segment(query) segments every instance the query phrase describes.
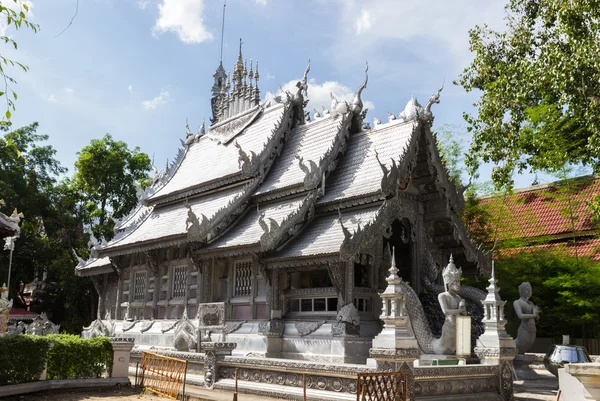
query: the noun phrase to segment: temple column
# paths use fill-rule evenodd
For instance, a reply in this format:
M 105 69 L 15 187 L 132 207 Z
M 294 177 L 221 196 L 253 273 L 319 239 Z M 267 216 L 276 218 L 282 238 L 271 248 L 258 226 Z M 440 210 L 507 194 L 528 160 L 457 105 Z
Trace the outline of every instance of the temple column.
M 116 320 L 119 320 L 121 317 L 120 309 L 121 307 L 121 303 L 123 288 L 123 281 L 120 273 L 118 275 L 117 291 L 115 303 L 115 308 L 114 315 Z
M 96 276 L 90 276 L 94 288 L 98 295 L 97 318 L 102 319 L 105 309 L 105 293 L 104 293 L 106 286 L 105 287 L 106 279 L 106 275 L 102 275 L 102 277 Z
M 154 288 L 152 296 L 152 313 L 151 315 L 153 319 L 158 319 L 158 304 L 160 292 L 160 286 L 161 282 L 160 275 L 160 270 L 159 255 L 157 250 L 153 250 L 145 252 L 146 259 L 146 263 L 148 268 L 148 277 L 152 276 L 153 278 Z
M 265 269 L 266 287 L 266 304 L 269 320 L 265 321 L 259 323 L 259 334 L 265 336 L 266 350 L 265 357 L 279 357 L 282 350 L 282 338 L 285 327 L 282 317 L 282 307 L 280 290 L 281 286 L 281 275 L 278 269 Z

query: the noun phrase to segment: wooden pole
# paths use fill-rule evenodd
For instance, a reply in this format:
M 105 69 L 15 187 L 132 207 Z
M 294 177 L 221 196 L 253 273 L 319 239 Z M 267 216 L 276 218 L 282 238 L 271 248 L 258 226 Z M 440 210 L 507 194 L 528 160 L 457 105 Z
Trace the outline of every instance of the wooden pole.
M 238 368 L 235 368 L 235 390 L 233 396 L 233 401 L 237 401 L 238 399 Z
M 307 400 L 306 393 L 306 373 L 303 373 L 303 400 L 305 401 Z
M 185 395 L 185 391 L 187 375 L 188 361 L 187 359 L 185 362 L 185 366 L 183 382 L 182 396 L 182 400 L 184 401 L 186 400 Z

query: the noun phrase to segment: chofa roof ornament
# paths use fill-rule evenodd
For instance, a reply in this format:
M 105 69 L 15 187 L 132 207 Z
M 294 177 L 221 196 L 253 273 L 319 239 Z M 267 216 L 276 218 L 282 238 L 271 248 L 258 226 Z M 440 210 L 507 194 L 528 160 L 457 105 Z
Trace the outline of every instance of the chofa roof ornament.
M 361 98 L 362 91 L 366 88 L 368 81 L 368 70 L 369 66 L 367 60 L 366 64 L 365 75 L 365 79 L 363 83 L 359 88 L 356 93 L 351 106 L 353 114 L 360 114 L 363 109 L 363 102 Z

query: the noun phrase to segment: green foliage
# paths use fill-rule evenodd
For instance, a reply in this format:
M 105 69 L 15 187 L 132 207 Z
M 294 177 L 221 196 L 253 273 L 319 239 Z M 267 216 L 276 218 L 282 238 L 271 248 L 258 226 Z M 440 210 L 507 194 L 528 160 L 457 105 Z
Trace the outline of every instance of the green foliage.
M 473 61 L 464 71 L 457 82 L 468 91 L 482 90 L 481 99 L 476 103 L 478 115 L 464 114 L 473 139 L 466 163 L 473 173 L 482 161 L 495 163 L 492 178 L 497 188 L 512 186 L 512 173 L 516 171 L 537 170 L 555 173 L 567 163 L 588 165 L 600 172 L 600 0 L 567 1 L 547 0 L 510 0 L 506 8 L 507 31 L 503 32 L 494 31 L 485 26 L 477 26 L 470 31 L 470 49 L 476 55 Z
M 0 386 L 30 382 L 38 380 L 45 367 L 49 345 L 48 340 L 44 337 L 28 335 L 7 335 L 0 338 L 0 379 Z
M 86 210 L 92 219 L 97 219 L 98 225 L 94 231 L 97 237 L 103 236 L 107 239 L 112 238 L 114 225 L 113 218 L 120 218 L 127 214 L 138 202 L 135 183 L 139 183 L 142 187 L 148 184 L 147 173 L 150 169 L 150 160 L 147 154 L 140 152 L 137 147 L 131 151 L 123 141 L 114 141 L 108 133 L 101 140 L 94 140 L 80 152 L 75 165 L 77 170 L 74 181 L 75 187 L 83 192 L 86 203 Z
M 464 150 L 462 144 L 466 136 L 461 127 L 454 125 L 444 125 L 436 130 L 435 134 L 437 139 L 438 147 L 443 162 L 450 176 L 458 186 L 463 185 L 462 178 L 461 176 L 464 168 L 463 163 L 463 158 Z
M 47 373 L 48 379 L 62 379 L 93 378 L 100 377 L 106 371 L 110 376 L 113 360 L 113 353 L 111 341 L 106 337 L 101 337 L 85 339 L 75 335 L 57 334 L 45 336 L 21 335 L 8 335 L 0 338 L 0 385 L 14 384 L 37 381 L 43 371 L 47 360 Z
M 113 358 L 113 352 L 111 342 L 107 337 L 99 337 L 88 339 L 84 339 L 75 335 L 55 335 L 47 335 L 48 340 L 52 345 L 48 354 L 48 379 L 60 379 L 91 378 L 100 377 L 106 371 L 110 372 L 112 368 Z
M 33 311 L 44 311 L 66 331 L 79 334 L 84 324 L 91 322 L 95 292 L 89 280 L 74 276 L 73 267 L 77 262 L 72 253 L 71 248 L 85 249 L 87 240 L 82 232 L 82 223 L 86 217 L 82 204 L 82 197 L 68 179 L 57 183 L 57 176 L 67 171 L 55 158 L 56 151 L 52 146 L 43 143 L 49 139 L 47 135 L 38 133 L 38 124 L 34 123 L 5 134 L 0 140 L 0 193 L 7 204 L 3 211 L 10 213 L 15 208 L 24 213 L 25 218 L 21 223 L 21 234 L 17 241 L 14 253 L 9 296 L 24 305 L 25 301 L 20 292 L 19 282 L 28 283 L 35 278 L 42 279 L 42 272 L 47 272 L 47 281 L 36 290 L 31 306 Z M 9 254 L 3 251 L 0 255 L 0 277 L 7 277 Z
M 7 0 L 0 3 L 0 19 L 3 20 L 5 27 L 12 27 L 18 30 L 24 26 L 36 33 L 39 29 L 39 25 L 31 23 L 27 18 L 26 13 L 30 11 L 28 5 L 20 0 Z M 16 84 L 16 80 L 6 73 L 6 68 L 9 64 L 12 68 L 16 66 L 27 72 L 30 68 L 17 61 L 5 57 L 3 51 L 0 55 L 0 76 L 4 82 L 4 86 L 3 91 L 0 91 L 0 97 L 4 97 L 6 101 L 6 111 L 2 117 L 0 123 L 4 123 L 11 118 L 11 110 L 15 111 L 15 102 L 18 98 L 17 93 L 12 89 L 11 84 Z M 3 34 L 0 38 L 5 44 L 10 44 L 16 51 L 18 48 L 17 42 L 9 36 Z
M 540 309 L 540 319 L 537 324 L 539 337 L 557 337 L 563 334 L 570 334 L 574 337 L 589 337 L 600 328 L 600 298 L 597 293 L 600 286 L 600 263 L 587 259 L 568 256 L 561 248 L 548 249 L 503 256 L 496 262 L 496 276 L 499 280 L 502 298 L 509 301 L 506 306 L 505 311 L 510 323 L 510 330 L 514 336 L 519 324 L 511 303 L 519 297 L 517 286 L 524 281 L 529 281 L 533 288 L 532 300 Z

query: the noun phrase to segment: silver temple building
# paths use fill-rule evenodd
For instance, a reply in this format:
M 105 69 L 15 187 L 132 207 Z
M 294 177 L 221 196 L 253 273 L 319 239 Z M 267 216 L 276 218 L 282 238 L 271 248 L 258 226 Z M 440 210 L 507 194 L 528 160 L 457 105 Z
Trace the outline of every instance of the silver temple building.
M 197 340 L 189 328 L 200 326 L 199 304 L 224 303 L 223 329 L 201 335 L 237 344 L 232 356 L 272 358 L 344 364 L 366 364 L 373 338 L 380 333 L 381 298 L 394 248 L 398 274 L 418 294 L 444 292 L 440 274 L 451 254 L 466 274 L 490 271 L 489 259 L 473 244 L 459 216 L 463 206 L 462 188 L 457 188 L 444 167 L 432 131 L 432 104 L 439 103 L 440 89 L 423 106 L 412 97 L 400 113 L 368 124 L 361 96 L 368 83 L 367 72 L 351 103 L 335 99 L 321 112 L 311 113 L 308 109 L 310 63 L 292 93 L 285 91 L 269 103 L 260 100 L 258 63 L 245 63 L 240 43 L 239 55 L 230 76 L 220 64 L 213 77 L 211 126 L 194 133 L 188 129 L 175 159 L 163 172 L 156 171 L 149 189 L 139 191 L 139 205 L 117 225 L 115 238 L 108 242 L 92 241 L 90 260 L 79 262 L 75 274 L 91 278 L 99 295 L 98 316 L 103 317 L 86 329 L 87 335 L 104 334 L 134 337 L 137 347 L 193 350 Z

